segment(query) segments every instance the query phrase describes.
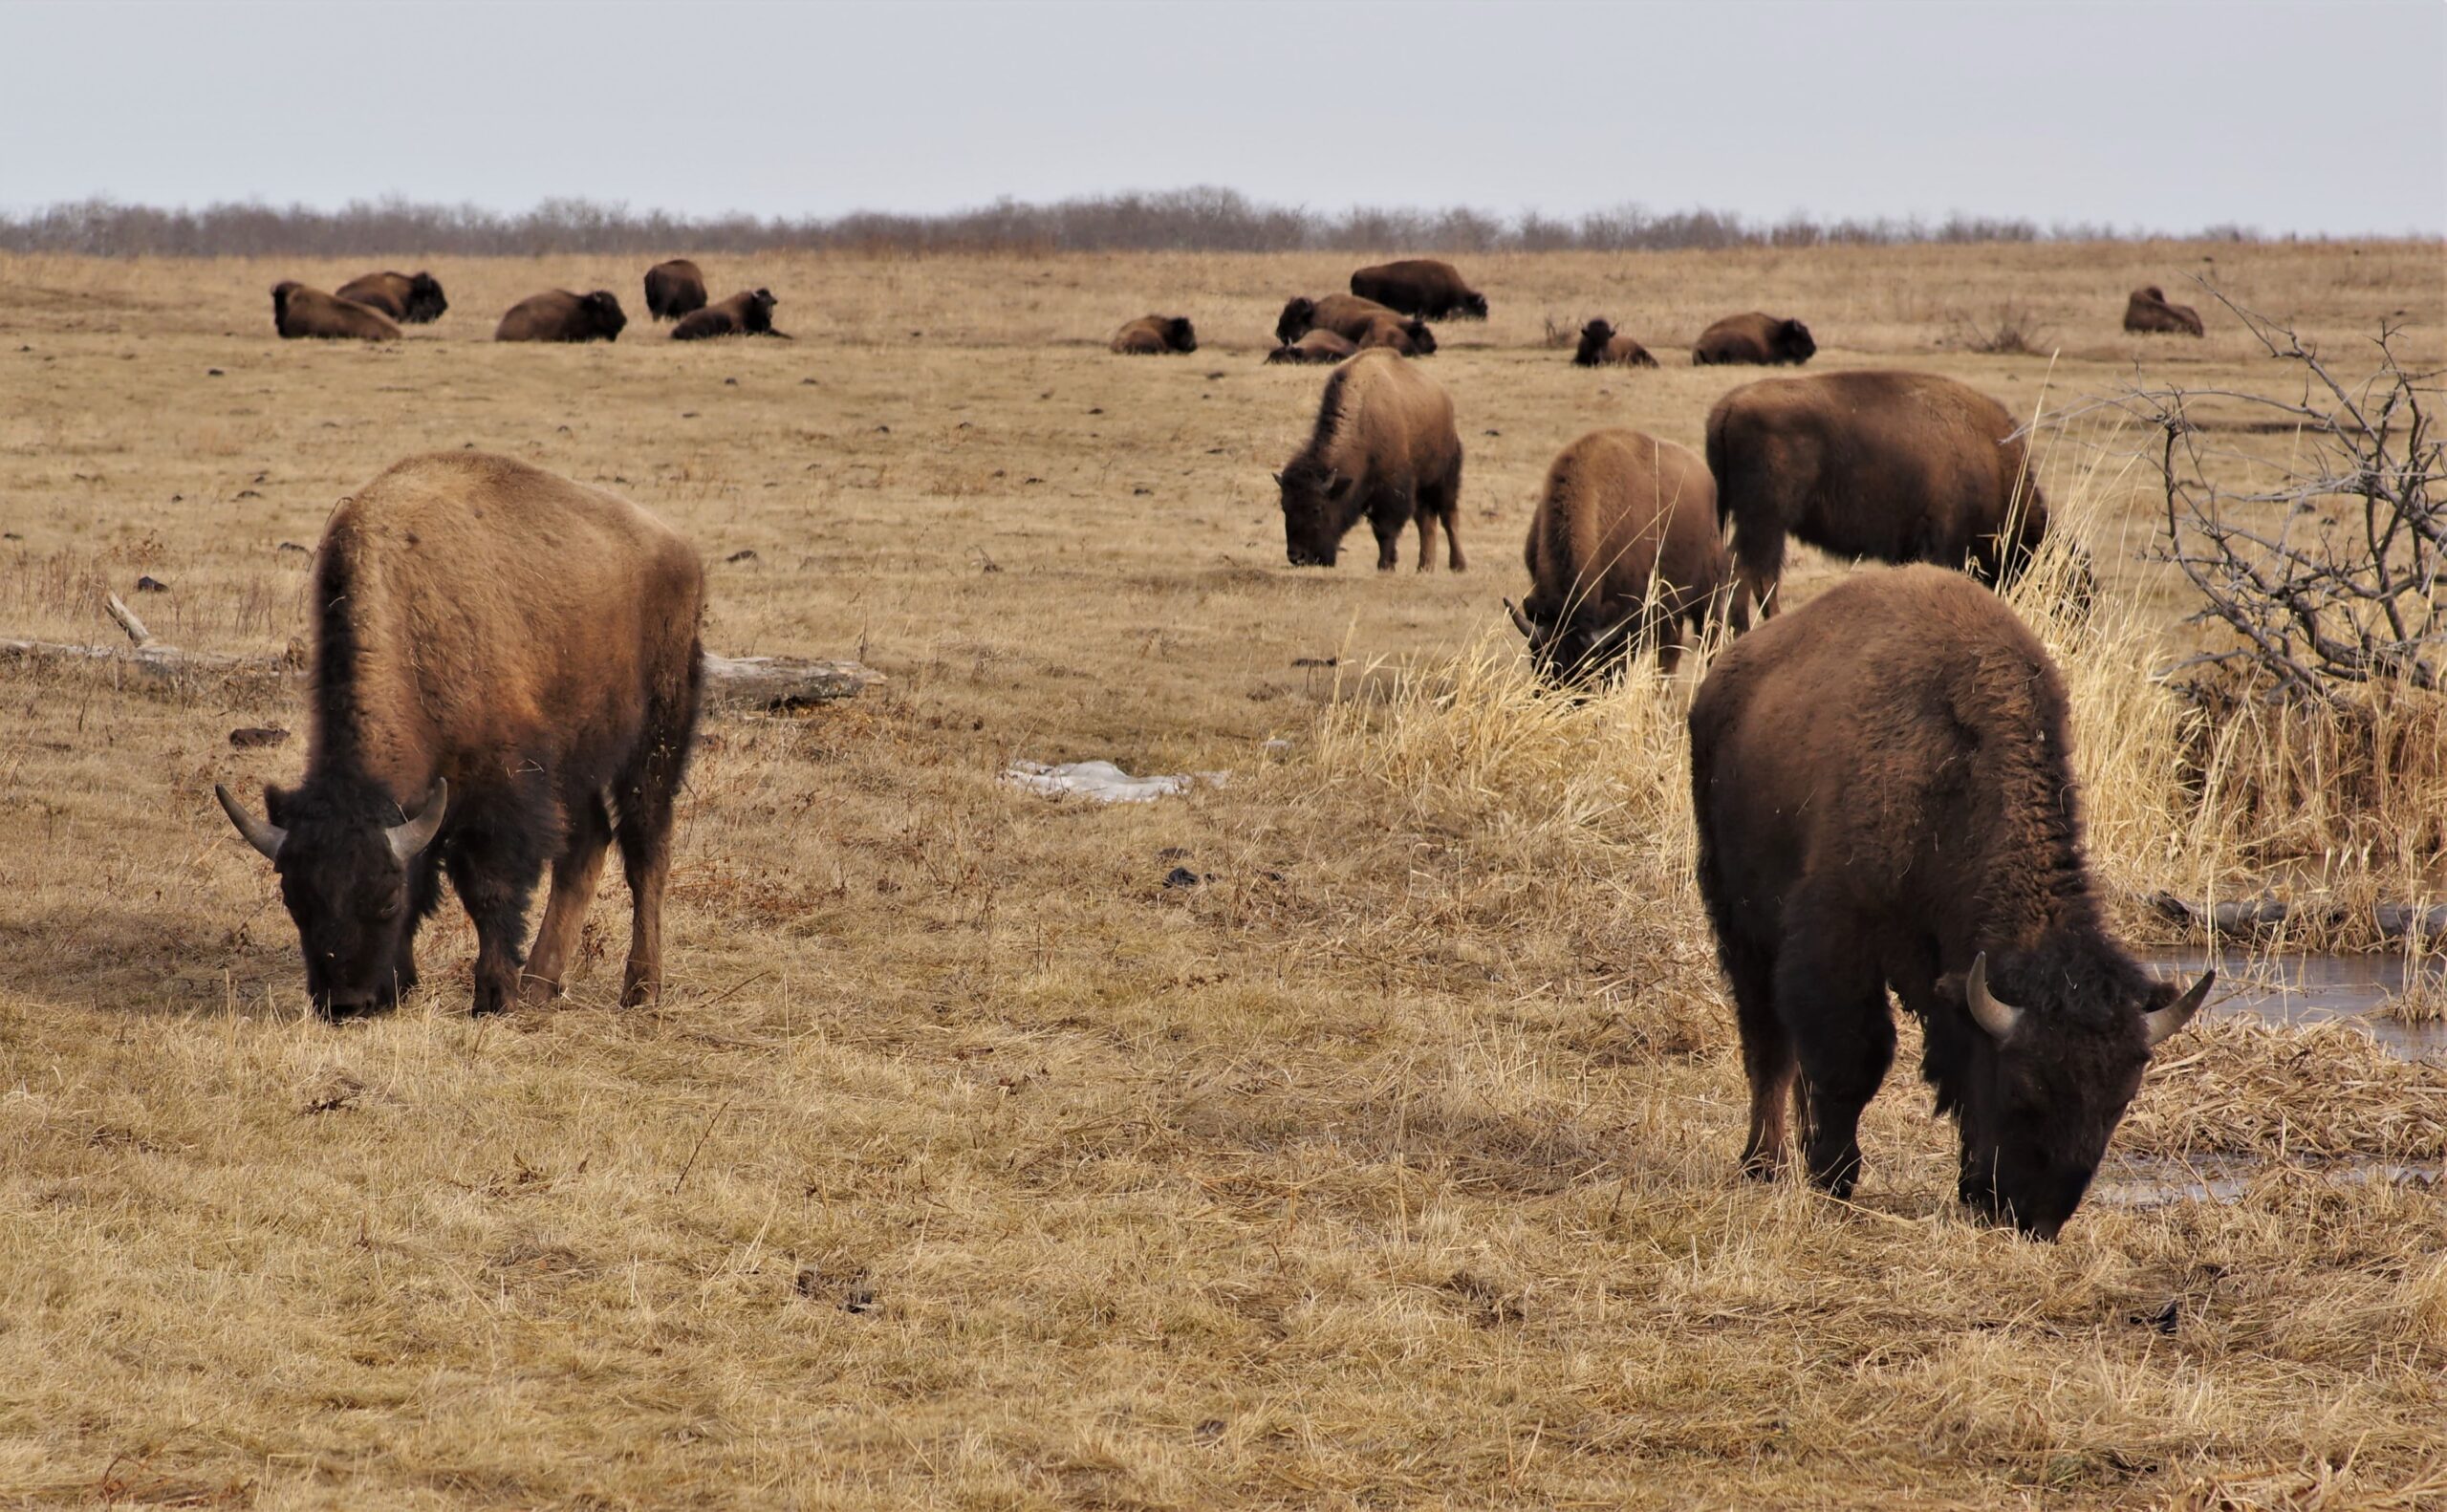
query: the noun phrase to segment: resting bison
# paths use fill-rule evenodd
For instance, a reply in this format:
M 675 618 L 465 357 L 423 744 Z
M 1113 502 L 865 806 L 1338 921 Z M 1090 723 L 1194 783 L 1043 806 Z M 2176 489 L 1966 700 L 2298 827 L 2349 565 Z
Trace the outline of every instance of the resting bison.
M 1487 318 L 1489 307 L 1483 295 L 1466 286 L 1452 265 L 1439 260 L 1410 259 L 1366 268 L 1352 273 L 1349 286 L 1353 294 L 1407 314 L 1434 320 L 1451 317 Z
M 1627 659 L 1656 647 L 1664 672 L 1676 669 L 1681 639 L 1677 621 L 1687 623 L 1695 640 L 1729 619 L 1737 629 L 1748 629 L 1716 515 L 1714 484 L 1701 458 L 1688 449 L 1634 430 L 1612 428 L 1592 432 L 1568 446 L 1552 464 L 1527 535 L 1525 557 L 1534 586 L 1521 607 L 1505 602 L 1542 677 L 1558 685 L 1619 670 Z
M 595 340 L 615 341 L 625 325 L 625 315 L 613 292 L 597 290 L 583 296 L 561 289 L 531 295 L 508 311 L 496 328 L 496 341 L 586 342 Z
M 1425 322 L 1414 317 L 1408 318 L 1392 315 L 1378 315 L 1369 321 L 1355 340 L 1357 349 L 1386 348 L 1407 356 L 1423 356 L 1433 355 L 1437 349 L 1437 340 Z
M 390 271 L 364 275 L 339 287 L 337 297 L 374 308 L 396 321 L 420 324 L 432 322 L 446 311 L 447 305 L 441 284 L 427 272 L 422 270 L 412 275 Z
M 1397 540 L 1404 525 L 1416 519 L 1419 533 L 1418 570 L 1429 569 L 1437 525 L 1444 527 L 1450 570 L 1462 572 L 1467 566 L 1456 531 L 1462 455 L 1450 399 L 1430 379 L 1391 353 L 1361 352 L 1339 367 L 1328 378 L 1311 439 L 1278 475 L 1288 559 L 1292 566 L 1333 566 L 1342 537 L 1365 514 L 1379 546 L 1378 570 L 1389 571 L 1396 565 Z
M 1326 329 L 1355 342 L 1361 341 L 1373 327 L 1385 319 L 1407 325 L 1418 324 L 1386 306 L 1354 295 L 1335 294 L 1315 300 L 1301 296 L 1288 301 L 1280 314 L 1276 330 L 1279 344 L 1292 342 L 1312 329 Z
M 734 335 L 772 335 L 771 313 L 777 301 L 768 289 L 760 288 L 751 292 L 743 292 L 683 316 L 672 327 L 671 338 L 682 340 L 704 339 Z
M 611 839 L 617 834 L 635 907 L 623 1003 L 653 999 L 660 983 L 660 904 L 669 865 L 672 809 L 698 714 L 702 571 L 689 545 L 645 509 L 505 457 L 455 451 L 399 462 L 333 512 L 314 563 L 314 650 L 307 773 L 297 788 L 266 788 L 266 818 L 257 818 L 223 787 L 215 794 L 240 833 L 276 867 L 284 901 L 299 930 L 311 997 L 333 1016 L 389 1004 L 417 982 L 413 938 L 439 902 L 439 874 L 445 870 L 477 932 L 474 1011 L 500 1011 L 519 993 L 526 907 L 547 859 L 553 865 L 550 898 L 523 981 L 530 997 L 558 992 Z
M 1582 366 L 1613 364 L 1652 367 L 1659 365 L 1652 354 L 1640 343 L 1630 335 L 1616 333 L 1608 321 L 1600 318 L 1589 321 L 1583 328 L 1574 362 Z
M 655 265 L 644 274 L 644 296 L 650 318 L 658 321 L 675 319 L 705 307 L 708 301 L 704 281 L 697 265 L 686 259 L 673 259 Z
M 271 291 L 277 334 L 284 339 L 313 338 L 377 340 L 397 340 L 401 334 L 397 326 L 379 311 L 292 281 L 281 281 Z
M 1765 615 L 1773 616 L 1787 535 L 1839 555 L 1965 568 L 1982 581 L 2003 587 L 2019 574 L 2049 528 L 2047 508 L 2035 483 L 2025 477 L 2026 453 L 2010 414 L 1989 398 L 1946 378 L 1906 372 L 1846 372 L 1814 377 L 1758 380 L 1732 390 L 1714 405 L 1706 423 L 1706 457 L 1717 483 L 1719 518 L 1730 520 L 1743 585 Z
M 2146 286 L 2133 292 L 2129 297 L 2123 323 L 2125 331 L 2134 333 L 2186 335 L 2198 337 L 2206 334 L 2201 318 L 2194 307 L 2170 303 L 2158 286 Z
M 1733 993 L 1751 1096 L 1744 1170 L 1770 1176 L 1786 1156 L 1787 1101 L 1802 1125 L 1810 1179 L 1843 1197 L 1859 1177 L 1858 1116 L 1888 1072 L 1895 1044 L 1888 990 L 1924 1026 L 1923 1075 L 1960 1128 L 1960 1197 L 1978 1213 L 2052 1239 L 2078 1203 L 2156 1045 L 2185 1026 L 2207 997 L 2209 974 L 2184 992 L 2153 981 L 2105 930 L 2088 875 L 2068 742 L 2067 694 L 2045 650 L 2003 602 L 1953 572 L 1914 567 L 1858 575 L 1732 645 L 1716 662 L 1689 710 L 1699 881 Z
M 1116 354 L 1137 355 L 1189 354 L 1198 350 L 1193 323 L 1186 317 L 1150 314 L 1129 322 L 1116 331 L 1110 342 L 1110 350 Z
M 1295 341 L 1284 344 L 1270 352 L 1265 359 L 1267 363 L 1310 364 L 1338 362 L 1360 350 L 1353 342 L 1332 332 L 1312 329 Z
M 1781 319 L 1757 313 L 1727 316 L 1705 329 L 1693 349 L 1693 365 L 1799 365 L 1807 362 L 1817 351 L 1809 330 L 1798 319 Z

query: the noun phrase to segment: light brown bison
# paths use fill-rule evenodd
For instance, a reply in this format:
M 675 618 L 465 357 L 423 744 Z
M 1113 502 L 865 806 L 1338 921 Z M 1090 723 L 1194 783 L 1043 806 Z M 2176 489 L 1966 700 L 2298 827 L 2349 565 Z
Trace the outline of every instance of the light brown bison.
M 1592 431 L 1568 446 L 1553 462 L 1528 532 L 1524 557 L 1534 586 L 1521 606 L 1505 602 L 1542 677 L 1558 685 L 1619 671 L 1628 659 L 1654 647 L 1668 674 L 1678 665 L 1683 624 L 1696 640 L 1726 623 L 1748 629 L 1716 513 L 1714 483 L 1701 457 L 1686 448 L 1628 428 Z
M 324 339 L 398 340 L 400 329 L 381 312 L 286 279 L 271 288 L 276 331 L 283 339 L 316 338 Z
M 1433 355 L 1437 349 L 1436 337 L 1424 322 L 1415 317 L 1378 315 L 1372 318 L 1355 340 L 1357 349 L 1387 348 L 1406 356 L 1423 356 Z
M 675 319 L 705 307 L 708 301 L 705 283 L 698 265 L 687 259 L 673 259 L 655 265 L 644 274 L 644 296 L 650 318 L 658 321 Z
M 1360 350 L 1353 342 L 1331 331 L 1311 330 L 1294 341 L 1279 346 L 1268 354 L 1265 360 L 1269 363 L 1310 364 L 1338 362 Z
M 1654 356 L 1638 341 L 1627 335 L 1618 333 L 1603 318 L 1590 320 L 1583 328 L 1573 362 L 1582 366 L 1616 364 L 1655 368 L 1659 365 Z
M 1467 566 L 1456 531 L 1462 455 L 1450 400 L 1433 380 L 1391 352 L 1361 352 L 1335 369 L 1327 381 L 1311 439 L 1275 478 L 1280 489 L 1290 565 L 1333 566 L 1341 539 L 1363 515 L 1369 519 L 1379 547 L 1378 570 L 1395 567 L 1402 527 L 1416 519 L 1419 534 L 1419 571 L 1430 568 L 1437 525 L 1444 528 L 1450 570 L 1462 572 Z
M 1453 317 L 1485 319 L 1489 313 L 1485 296 L 1467 287 L 1453 265 L 1438 260 L 1411 258 L 1354 270 L 1348 285 L 1352 293 L 1407 314 L 1433 320 Z
M 427 324 L 445 313 L 447 305 L 441 284 L 428 272 L 421 270 L 413 275 L 390 271 L 363 275 L 341 286 L 336 296 L 378 310 L 397 322 Z
M 1845 372 L 1815 377 L 1762 379 L 1734 389 L 1717 402 L 1706 421 L 1706 457 L 1717 483 L 1719 514 L 1733 525 L 1734 549 L 1744 586 L 1766 616 L 1781 608 L 1775 598 L 1788 535 L 1838 555 L 1966 568 L 1982 581 L 2003 587 L 2019 574 L 2049 528 L 2048 508 L 2026 470 L 2026 451 L 2012 417 L 1998 402 L 1950 378 L 1906 372 Z
M 2132 333 L 2185 335 L 2197 337 L 2204 335 L 2206 328 L 2195 307 L 2170 303 L 2158 286 L 2145 286 L 2130 293 L 2123 320 L 2123 329 Z
M 2212 985 L 2206 974 L 2186 992 L 2152 980 L 2107 932 L 2088 875 L 2068 743 L 2067 694 L 2046 652 L 2002 600 L 1957 574 L 1913 566 L 1860 574 L 1732 645 L 1716 662 L 1689 710 L 1699 881 L 1734 999 L 1751 1095 L 1744 1170 L 1770 1176 L 1786 1156 L 1788 1102 L 1803 1126 L 1809 1178 L 1841 1197 L 1851 1194 L 1861 1169 L 1857 1118 L 1888 1072 L 1895 1047 L 1889 989 L 1924 1027 L 1923 1075 L 1960 1128 L 1960 1198 L 1976 1212 L 2051 1239 L 2077 1206 L 2155 1046 L 2189 1022 Z
M 779 335 L 772 331 L 771 312 L 778 301 L 768 289 L 760 288 L 751 292 L 743 292 L 682 317 L 672 328 L 671 338 L 681 340 L 705 339 L 733 335 Z
M 499 456 L 455 451 L 399 462 L 333 511 L 314 565 L 314 645 L 308 770 L 297 788 L 268 788 L 260 819 L 222 787 L 215 793 L 233 825 L 277 870 L 283 898 L 299 931 L 312 1000 L 335 1017 L 392 1002 L 417 981 L 413 938 L 438 903 L 444 871 L 477 930 L 474 1011 L 500 1011 L 520 994 L 526 907 L 547 859 L 553 865 L 551 896 L 523 982 L 530 997 L 559 991 L 610 842 L 617 834 L 635 908 L 622 1001 L 651 1000 L 660 984 L 660 906 L 669 865 L 672 809 L 699 712 L 702 570 L 689 545 L 653 515 L 626 501 Z
M 626 323 L 624 313 L 613 292 L 600 290 L 582 295 L 564 290 L 553 290 L 528 297 L 506 313 L 496 329 L 496 341 L 580 342 L 616 340 Z
M 1314 328 L 1332 331 L 1356 343 L 1364 340 L 1373 329 L 1389 320 L 1416 332 L 1429 353 L 1434 350 L 1434 339 L 1425 325 L 1375 302 L 1352 295 L 1336 294 L 1314 300 L 1301 296 L 1288 301 L 1279 315 L 1276 333 L 1279 343 L 1290 343 Z
M 1808 328 L 1797 319 L 1774 317 L 1756 312 L 1725 317 L 1707 327 L 1694 346 L 1693 365 L 1799 365 L 1807 362 L 1817 351 Z
M 1198 348 L 1193 323 L 1186 317 L 1150 314 L 1126 323 L 1115 332 L 1109 343 L 1112 353 L 1126 355 L 1193 354 Z

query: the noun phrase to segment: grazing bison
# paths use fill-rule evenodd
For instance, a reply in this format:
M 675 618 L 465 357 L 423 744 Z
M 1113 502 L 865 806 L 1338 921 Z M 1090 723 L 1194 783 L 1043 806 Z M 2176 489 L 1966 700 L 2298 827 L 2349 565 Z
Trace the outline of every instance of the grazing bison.
M 336 296 L 378 310 L 394 320 L 408 323 L 429 323 L 446 312 L 447 304 L 441 284 L 428 272 L 421 270 L 413 275 L 390 271 L 364 275 L 341 286 Z
M 705 307 L 708 301 L 706 289 L 702 272 L 694 262 L 686 259 L 673 259 L 655 265 L 644 274 L 644 296 L 650 318 L 658 321 L 676 319 Z
M 1328 378 L 1311 439 L 1278 475 L 1288 559 L 1292 566 L 1333 566 L 1341 539 L 1363 515 L 1369 519 L 1379 547 L 1378 570 L 1389 571 L 1396 565 L 1397 541 L 1403 526 L 1416 518 L 1419 534 L 1418 570 L 1429 570 L 1438 523 L 1444 527 L 1450 570 L 1462 572 L 1467 567 L 1456 531 L 1462 455 L 1450 400 L 1434 381 L 1391 353 L 1359 352 Z
M 1373 317 L 1354 339 L 1357 349 L 1386 348 L 1407 356 L 1425 356 L 1437 352 L 1437 340 L 1429 327 L 1422 320 L 1387 314 Z
M 1786 1156 L 1787 1102 L 1802 1125 L 1809 1178 L 1847 1197 L 1860 1175 L 1857 1119 L 1889 1069 L 1895 1047 L 1889 989 L 1924 1026 L 1922 1074 L 1960 1129 L 1960 1198 L 1980 1214 L 2052 1239 L 2075 1208 L 2143 1074 L 2152 1048 L 2185 1026 L 2207 997 L 2209 974 L 2184 992 L 2152 980 L 2107 932 L 2089 879 L 2068 742 L 2067 693 L 2044 648 L 2003 601 L 1955 573 L 1915 567 L 1860 574 L 1732 645 L 1716 662 L 1689 710 L 1699 882 L 1733 994 L 1751 1097 L 1744 1171 L 1770 1176 Z
M 1111 339 L 1110 350 L 1115 354 L 1139 355 L 1187 354 L 1197 351 L 1197 339 L 1192 322 L 1186 317 L 1150 314 L 1129 322 L 1118 329 Z
M 1279 315 L 1276 331 L 1279 344 L 1293 342 L 1311 329 L 1326 329 L 1358 343 L 1375 323 L 1385 319 L 1403 322 L 1402 313 L 1374 301 L 1347 294 L 1334 294 L 1313 300 L 1302 295 L 1288 301 Z
M 1576 365 L 1589 366 L 1614 364 L 1652 367 L 1659 365 L 1652 354 L 1638 341 L 1627 335 L 1619 334 L 1603 318 L 1590 320 L 1583 328 L 1574 360 Z
M 1269 353 L 1265 360 L 1269 363 L 1310 364 L 1338 362 L 1360 350 L 1353 342 L 1331 331 L 1311 330 L 1293 341 L 1280 346 Z
M 1742 631 L 1748 627 L 1716 515 L 1714 483 L 1701 458 L 1686 448 L 1628 428 L 1592 431 L 1568 446 L 1552 464 L 1528 533 L 1524 556 L 1534 585 L 1521 607 L 1505 602 L 1542 677 L 1558 685 L 1619 670 L 1627 659 L 1656 647 L 1661 669 L 1671 674 L 1678 662 L 1681 621 L 1697 639 L 1729 620 Z
M 1730 519 L 1743 585 L 1765 615 L 1773 615 L 1787 535 L 1839 555 L 1967 568 L 1982 581 L 2003 587 L 2019 574 L 2049 528 L 2047 508 L 2034 481 L 2025 478 L 2026 451 L 2011 416 L 1995 400 L 1947 378 L 1906 372 L 1847 372 L 1806 378 L 1762 379 L 1735 389 L 1715 403 L 1706 423 L 1706 455 L 1717 485 L 1720 520 Z
M 1425 259 L 1410 259 L 1361 269 L 1352 274 L 1349 286 L 1353 294 L 1380 304 L 1400 313 L 1428 319 L 1458 317 L 1484 319 L 1489 314 L 1485 296 L 1467 287 L 1457 270 L 1446 262 Z
M 2194 307 L 2170 303 L 2158 286 L 2146 286 L 2133 292 L 2129 297 L 2123 322 L 2123 329 L 2132 333 L 2186 335 L 2197 337 L 2204 335 L 2205 329 L 2200 316 Z
M 635 907 L 623 1003 L 651 1000 L 660 983 L 660 904 L 669 864 L 672 808 L 699 711 L 702 569 L 687 543 L 639 506 L 504 457 L 454 451 L 397 463 L 333 512 L 314 563 L 314 646 L 307 774 L 296 788 L 267 788 L 261 819 L 221 787 L 215 794 L 239 832 L 273 864 L 304 951 L 309 991 L 319 1010 L 335 1016 L 391 1003 L 417 981 L 413 938 L 439 902 L 439 874 L 446 872 L 477 932 L 474 1011 L 500 1011 L 520 992 L 545 997 L 559 991 L 611 839 L 617 834 Z M 527 902 L 548 858 L 553 880 L 532 958 L 521 966 Z
M 586 342 L 595 340 L 615 341 L 625 325 L 625 314 L 613 292 L 600 290 L 582 295 L 561 289 L 531 295 L 507 312 L 496 329 L 496 341 Z
M 771 313 L 777 301 L 769 290 L 760 288 L 751 292 L 743 292 L 682 317 L 672 328 L 671 338 L 681 340 L 704 339 L 734 335 L 772 335 Z
M 276 331 L 283 339 L 314 338 L 332 339 L 386 340 L 399 339 L 401 333 L 392 320 L 377 310 L 286 279 L 271 288 Z
M 1707 327 L 1694 346 L 1693 365 L 1802 365 L 1816 353 L 1815 342 L 1807 327 L 1797 319 L 1772 317 L 1756 312 L 1723 318 Z

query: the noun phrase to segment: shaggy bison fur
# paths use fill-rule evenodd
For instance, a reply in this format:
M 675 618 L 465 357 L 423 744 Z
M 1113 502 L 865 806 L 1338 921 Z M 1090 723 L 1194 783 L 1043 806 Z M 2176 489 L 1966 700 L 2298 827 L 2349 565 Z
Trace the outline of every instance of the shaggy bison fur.
M 1378 569 L 1389 572 L 1396 564 L 1397 539 L 1404 526 L 1416 518 L 1419 534 L 1418 570 L 1430 568 L 1438 524 L 1445 530 L 1450 570 L 1462 572 L 1467 566 L 1456 531 L 1462 454 L 1450 399 L 1433 380 L 1391 352 L 1361 352 L 1335 369 L 1327 381 L 1311 439 L 1274 479 L 1280 487 L 1288 559 L 1292 566 L 1333 566 L 1341 539 L 1363 515 L 1369 519 L 1379 547 Z
M 1348 286 L 1353 295 L 1375 302 L 1402 313 L 1432 320 L 1452 317 L 1485 319 L 1489 307 L 1483 295 L 1468 287 L 1453 265 L 1433 259 L 1409 259 L 1365 268 L 1353 272 Z
M 531 295 L 506 312 L 495 332 L 496 341 L 586 342 L 595 340 L 615 341 L 625 325 L 625 314 L 613 292 L 600 290 L 582 295 L 561 289 Z
M 761 288 L 750 292 L 743 292 L 682 316 L 672 328 L 671 338 L 681 340 L 704 339 L 735 335 L 773 335 L 770 313 L 778 301 L 769 290 Z
M 1709 325 L 1693 347 L 1693 365 L 1801 365 L 1816 354 L 1815 342 L 1807 327 L 1799 319 L 1780 318 L 1754 312 L 1726 317 Z
M 284 339 L 314 338 L 327 339 L 397 340 L 401 333 L 391 319 L 372 308 L 291 281 L 281 281 L 271 289 L 276 333 Z
M 644 296 L 650 318 L 657 321 L 673 320 L 705 307 L 708 301 L 705 283 L 698 265 L 687 259 L 673 259 L 652 266 L 644 276 Z
M 1115 332 L 1109 343 L 1112 353 L 1126 355 L 1193 354 L 1198 348 L 1193 323 L 1187 317 L 1149 314 L 1126 323 Z
M 446 312 L 447 302 L 441 285 L 429 272 L 421 270 L 411 275 L 389 271 L 363 275 L 339 287 L 337 296 L 379 311 L 397 322 L 427 324 Z

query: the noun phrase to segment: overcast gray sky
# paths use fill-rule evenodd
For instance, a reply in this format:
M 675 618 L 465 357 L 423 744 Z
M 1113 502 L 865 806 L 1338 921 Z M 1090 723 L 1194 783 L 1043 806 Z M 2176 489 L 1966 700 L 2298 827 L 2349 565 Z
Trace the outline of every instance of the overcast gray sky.
M 1222 184 L 1268 202 L 1336 210 L 1355 204 L 1573 213 L 1620 204 L 1731 209 L 1755 217 L 1986 214 L 2176 229 L 2235 222 L 2276 232 L 2447 232 L 2447 7 L 2438 0 L 2277 0 L 1962 3 L 1456 4 L 121 4 L 0 0 L 0 205 L 14 209 L 97 195 L 166 205 L 249 199 L 327 206 L 391 194 L 510 210 L 564 195 L 689 213 L 834 214 L 858 207 L 921 211 L 1137 188 Z

